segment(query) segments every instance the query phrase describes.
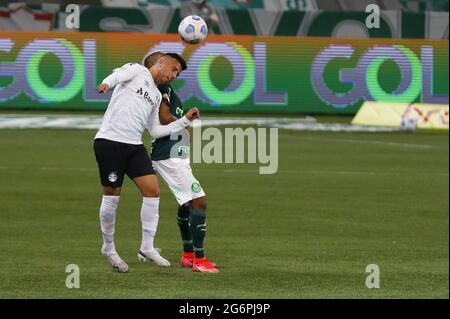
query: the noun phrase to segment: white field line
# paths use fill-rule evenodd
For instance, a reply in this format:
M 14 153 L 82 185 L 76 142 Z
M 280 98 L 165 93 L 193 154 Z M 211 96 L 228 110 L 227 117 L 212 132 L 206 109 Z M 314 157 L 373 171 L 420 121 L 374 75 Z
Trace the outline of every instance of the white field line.
M 389 127 L 367 126 L 346 124 L 334 123 L 311 123 L 293 122 L 289 123 L 271 122 L 266 124 L 267 126 L 272 127 L 277 127 L 280 129 L 299 131 L 316 131 L 339 132 L 393 132 L 400 131 L 400 128 L 393 127 Z
M 7 128 L 11 129 L 18 128 L 60 128 L 97 129 L 100 127 L 103 116 L 97 115 L 79 116 L 81 115 L 22 115 L 9 114 L 5 115 L 0 115 L 0 128 Z M 311 117 L 297 118 L 264 118 L 254 117 L 246 118 L 232 117 L 228 118 L 206 117 L 202 117 L 202 126 L 219 126 L 228 125 L 232 126 L 237 125 L 262 125 L 280 123 L 284 124 L 291 123 L 302 123 L 307 124 L 316 123 L 315 119 Z
M 275 176 L 280 173 L 303 175 L 348 175 L 381 176 L 396 176 L 410 174 L 410 172 L 399 172 L 391 171 L 393 172 L 379 171 L 353 171 L 331 170 L 284 170 L 282 169 L 277 171 L 277 173 L 271 176 Z M 23 171 L 30 170 L 53 171 L 97 171 L 97 168 L 66 167 L 36 167 L 14 166 L 0 166 L 0 170 L 16 170 Z M 238 174 L 245 173 L 258 173 L 258 166 L 253 169 L 244 168 L 242 169 L 238 169 L 223 168 L 217 167 L 222 164 L 215 164 L 215 168 L 205 168 L 197 169 L 196 172 L 200 172 L 204 171 L 209 172 L 216 172 L 220 171 L 226 173 L 234 173 Z M 448 172 L 437 173 L 433 172 L 419 171 L 421 172 L 415 172 L 411 175 L 426 175 L 449 176 Z
M 73 171 L 96 171 L 99 169 L 95 168 L 91 168 L 71 167 L 40 167 L 28 166 L 30 167 L 22 166 L 0 166 L 0 169 L 5 170 L 33 170 L 54 171 L 62 171 L 66 170 Z
M 378 141 L 363 139 L 348 139 L 334 138 L 336 139 L 331 138 L 311 137 L 291 136 L 287 135 L 279 134 L 279 138 L 283 138 L 301 140 L 319 141 L 334 142 L 352 143 L 359 144 L 369 144 L 385 146 L 402 147 L 406 148 L 429 149 L 433 148 L 433 145 L 424 144 L 402 143 L 392 142 Z
M 303 131 L 320 131 L 343 132 L 386 132 L 399 131 L 399 128 L 385 127 L 375 127 L 333 123 L 318 123 L 315 118 L 309 116 L 294 118 L 279 118 L 249 117 L 245 118 L 235 117 L 224 118 L 207 116 L 201 118 L 201 123 L 203 127 L 252 125 L 256 125 L 266 127 L 276 127 L 280 129 Z M 97 129 L 101 126 L 102 119 L 102 115 L 31 115 L 7 114 L 5 115 L 0 115 L 0 128 L 13 129 L 38 128 L 77 129 Z

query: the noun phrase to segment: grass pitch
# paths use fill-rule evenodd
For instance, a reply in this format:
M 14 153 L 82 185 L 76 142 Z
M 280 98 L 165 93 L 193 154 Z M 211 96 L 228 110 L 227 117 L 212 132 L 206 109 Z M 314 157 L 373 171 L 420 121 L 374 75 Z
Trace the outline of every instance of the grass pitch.
M 0 298 L 304 298 L 449 298 L 449 292 L 449 236 L 449 144 L 448 133 L 344 133 L 279 131 L 279 169 L 276 175 L 259 175 L 256 164 L 193 164 L 194 172 L 206 191 L 209 206 L 207 218 L 208 230 L 205 245 L 207 256 L 220 266 L 220 274 L 199 274 L 178 266 L 181 244 L 176 223 L 176 202 L 161 179 L 160 223 L 156 243 L 173 265 L 168 269 L 161 269 L 149 264 L 138 263 L 136 255 L 140 242 L 140 211 L 141 197 L 133 183 L 127 179 L 123 189 L 116 224 L 116 245 L 119 253 L 129 263 L 130 272 L 126 274 L 115 273 L 100 252 L 101 240 L 99 228 L 98 209 L 101 199 L 97 169 L 91 141 L 96 131 L 84 130 L 34 130 L 0 130 Z M 365 285 L 367 264 L 377 264 L 380 269 L 380 289 L 368 289 Z M 77 264 L 80 268 L 80 289 L 66 289 L 67 264 Z

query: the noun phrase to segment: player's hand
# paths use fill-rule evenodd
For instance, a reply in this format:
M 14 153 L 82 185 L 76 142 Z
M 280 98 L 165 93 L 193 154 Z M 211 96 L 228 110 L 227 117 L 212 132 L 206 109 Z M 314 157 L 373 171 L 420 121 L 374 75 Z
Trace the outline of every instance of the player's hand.
M 186 113 L 186 117 L 189 121 L 193 121 L 193 120 L 198 118 L 200 117 L 200 113 L 197 107 L 193 107 Z
M 101 84 L 97 86 L 97 91 L 100 93 L 105 93 L 109 90 L 109 86 L 105 83 L 101 83 Z

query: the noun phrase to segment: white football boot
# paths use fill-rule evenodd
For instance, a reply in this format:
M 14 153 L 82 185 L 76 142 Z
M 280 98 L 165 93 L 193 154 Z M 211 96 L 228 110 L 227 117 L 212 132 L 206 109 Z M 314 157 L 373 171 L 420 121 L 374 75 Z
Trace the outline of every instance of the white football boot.
M 139 250 L 138 256 L 138 260 L 144 262 L 152 262 L 156 264 L 157 266 L 162 267 L 169 267 L 171 263 L 160 255 L 157 249 L 153 249 L 148 251 L 143 251 Z
M 112 266 L 113 269 L 118 272 L 123 273 L 128 272 L 128 266 L 126 262 L 116 253 L 118 252 L 108 252 L 104 251 L 103 246 L 101 252 L 104 256 L 105 256 Z

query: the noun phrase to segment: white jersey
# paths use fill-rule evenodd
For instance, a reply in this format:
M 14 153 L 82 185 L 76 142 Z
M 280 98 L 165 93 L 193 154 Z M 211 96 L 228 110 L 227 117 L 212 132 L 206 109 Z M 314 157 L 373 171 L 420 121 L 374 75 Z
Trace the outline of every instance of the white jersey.
M 191 122 L 185 116 L 167 125 L 161 125 L 159 119 L 159 109 L 162 97 L 148 69 L 141 65 L 132 63 L 128 63 L 120 68 L 114 70 L 113 74 L 104 79 L 102 83 L 106 83 L 111 88 L 116 86 L 106 111 L 100 128 L 94 139 L 101 138 L 124 143 L 137 145 L 142 144 L 142 136 L 145 129 L 147 129 L 152 137 L 156 139 L 172 134 L 187 127 Z
M 148 69 L 139 64 L 128 63 L 117 69 L 103 81 L 111 88 L 115 87 L 114 91 L 105 114 L 100 129 L 94 138 L 103 138 L 114 141 L 131 144 L 142 144 L 142 135 L 150 122 L 152 112 L 158 112 L 162 97 Z

